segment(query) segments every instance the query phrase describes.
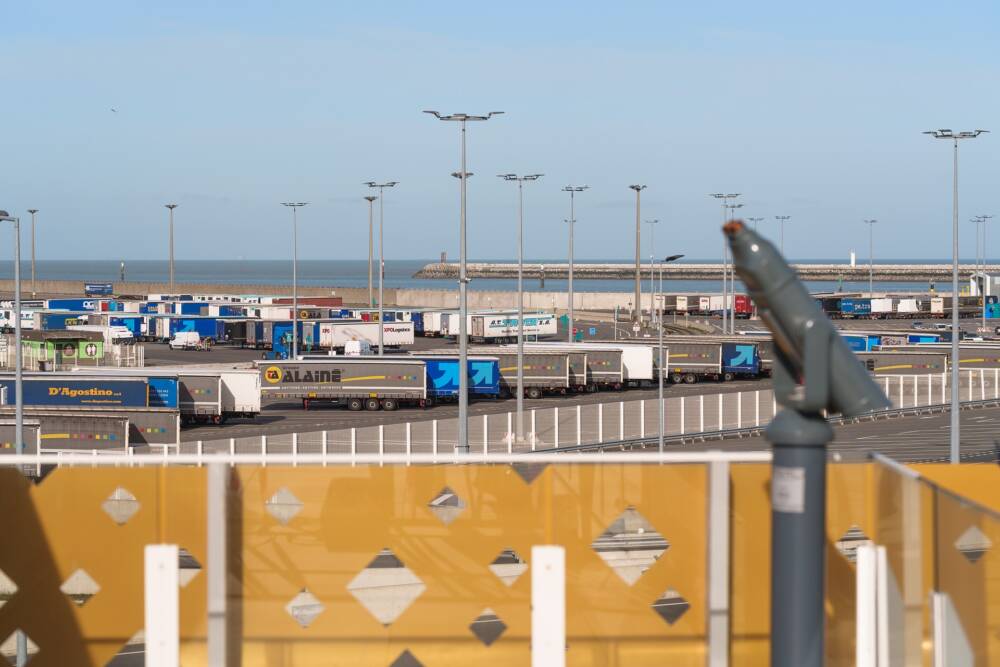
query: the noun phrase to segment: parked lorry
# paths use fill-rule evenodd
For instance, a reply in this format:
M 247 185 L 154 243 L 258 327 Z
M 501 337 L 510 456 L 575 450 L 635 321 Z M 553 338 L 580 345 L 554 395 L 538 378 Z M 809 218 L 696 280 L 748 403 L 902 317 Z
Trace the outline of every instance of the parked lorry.
M 547 393 L 566 393 L 573 385 L 569 368 L 569 353 L 558 350 L 536 350 L 526 349 L 523 356 L 522 377 L 526 397 L 537 400 Z M 516 347 L 476 347 L 476 354 L 497 358 L 501 395 L 511 396 L 516 395 L 518 371 Z M 454 350 L 430 350 L 420 352 L 421 357 L 444 355 L 450 357 L 454 357 Z M 583 356 L 583 367 L 578 372 L 586 373 L 585 354 L 576 353 L 578 357 Z
M 571 373 L 575 388 L 591 392 L 604 388 L 613 389 L 621 389 L 626 381 L 626 376 L 622 350 L 616 347 L 584 347 L 586 343 L 547 343 L 525 343 L 525 349 L 540 349 L 564 352 L 571 355 Z M 580 373 L 574 370 L 578 362 L 572 362 L 573 356 L 583 354 L 586 367 L 586 375 L 582 377 Z
M 264 398 L 289 398 L 301 400 L 304 409 L 308 409 L 312 403 L 323 402 L 344 405 L 350 410 L 395 410 L 402 404 L 427 405 L 429 395 L 427 370 L 424 361 L 401 356 L 386 357 L 364 357 L 319 359 L 287 361 L 255 361 L 259 374 L 261 394 Z
M 872 315 L 871 298 L 844 298 L 840 300 L 841 317 L 848 318 L 867 318 Z
M 410 357 L 422 361 L 426 366 L 428 401 L 457 400 L 459 393 L 460 358 L 454 352 L 450 355 L 414 355 Z M 476 356 L 467 356 L 467 387 L 470 396 L 494 398 L 500 394 L 500 380 L 499 359 L 494 356 Z
M 532 347 L 540 347 L 554 348 L 570 346 L 574 349 L 586 350 L 590 355 L 590 350 L 617 350 L 621 352 L 622 374 L 622 385 L 615 388 L 627 385 L 639 386 L 651 382 L 655 379 L 654 368 L 654 358 L 657 353 L 657 346 L 645 343 L 621 342 L 588 342 L 570 343 L 542 342 L 530 343 Z
M 395 347 L 408 346 L 414 344 L 414 326 L 412 322 L 367 322 L 356 320 L 322 322 L 319 326 L 319 347 L 326 349 L 342 349 L 348 341 L 365 341 L 373 346 L 377 346 L 379 342 L 379 330 L 381 326 L 384 345 L 388 347 Z
M 688 337 L 672 336 L 665 345 L 669 345 L 669 355 L 665 353 L 664 374 L 675 383 L 693 383 L 706 378 L 722 381 L 729 381 L 739 377 L 755 378 L 761 376 L 761 361 L 758 341 L 741 340 L 737 342 L 721 341 L 706 341 L 699 338 L 692 340 L 679 340 Z
M 26 373 L 23 382 L 23 405 L 54 407 L 149 407 L 152 395 L 154 404 L 169 402 L 170 390 L 164 389 L 151 391 L 147 378 L 112 378 L 105 375 L 92 377 L 82 377 L 72 374 Z M 13 402 L 15 379 L 12 373 L 0 374 L 0 387 L 7 387 L 7 400 Z M 176 398 L 176 380 L 173 394 Z M 162 407 L 176 407 L 176 404 Z

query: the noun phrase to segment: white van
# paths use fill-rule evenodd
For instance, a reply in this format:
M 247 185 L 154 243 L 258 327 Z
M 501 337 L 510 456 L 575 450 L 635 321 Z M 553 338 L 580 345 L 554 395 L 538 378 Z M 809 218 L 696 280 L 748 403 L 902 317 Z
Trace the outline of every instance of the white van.
M 169 347 L 174 350 L 181 349 L 202 349 L 203 345 L 199 333 L 192 331 L 176 332 L 169 342 Z

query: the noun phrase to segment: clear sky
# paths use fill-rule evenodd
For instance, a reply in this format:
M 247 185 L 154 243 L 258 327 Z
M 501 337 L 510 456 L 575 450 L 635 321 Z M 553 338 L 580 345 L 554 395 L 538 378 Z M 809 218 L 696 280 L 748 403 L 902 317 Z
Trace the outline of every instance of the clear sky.
M 876 258 L 944 258 L 950 256 L 951 145 L 919 134 L 927 128 L 992 129 L 995 133 L 962 144 L 962 255 L 974 254 L 973 214 L 1000 213 L 996 184 L 1000 181 L 1000 52 L 994 39 L 1000 8 L 996 2 L 673 2 L 390 3 L 175 0 L 169 1 L 6 2 L 1 10 L 0 207 L 17 214 L 38 207 L 40 259 L 165 257 L 167 201 L 176 202 L 177 256 L 184 259 L 277 258 L 290 256 L 290 214 L 279 201 L 309 201 L 300 218 L 300 255 L 305 258 L 363 258 L 367 252 L 366 180 L 399 180 L 385 202 L 386 258 L 434 258 L 443 250 L 457 258 L 458 204 L 458 128 L 420 113 L 422 109 L 476 113 L 503 109 L 507 114 L 469 128 L 469 252 L 473 258 L 510 258 L 515 254 L 516 188 L 494 174 L 543 172 L 543 180 L 525 185 L 526 256 L 565 256 L 568 183 L 591 185 L 577 200 L 577 258 L 630 258 L 634 252 L 634 196 L 627 185 L 643 182 L 642 218 L 658 218 L 655 253 L 710 258 L 721 254 L 720 209 L 707 192 L 743 192 L 744 214 L 768 218 L 765 228 L 777 236 L 773 215 L 790 215 L 785 246 L 792 257 L 845 259 L 852 247 L 867 259 L 866 218 L 877 218 Z M 991 238 L 1000 245 L 1000 216 Z M 643 257 L 651 252 L 644 224 Z

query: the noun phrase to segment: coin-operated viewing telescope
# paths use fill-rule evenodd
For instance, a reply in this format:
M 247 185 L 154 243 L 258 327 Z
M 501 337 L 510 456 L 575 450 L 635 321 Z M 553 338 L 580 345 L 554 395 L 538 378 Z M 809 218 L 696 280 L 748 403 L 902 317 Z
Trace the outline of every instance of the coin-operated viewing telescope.
M 784 408 L 769 425 L 765 434 L 773 446 L 771 487 L 772 517 L 771 667 L 821 667 L 824 663 L 824 597 L 826 534 L 825 522 L 826 447 L 834 435 L 824 416 L 831 413 L 853 416 L 889 407 L 889 401 L 851 351 L 774 245 L 737 220 L 722 227 L 731 248 L 736 272 L 747 287 L 762 320 L 773 333 L 777 363 L 774 369 L 774 397 Z

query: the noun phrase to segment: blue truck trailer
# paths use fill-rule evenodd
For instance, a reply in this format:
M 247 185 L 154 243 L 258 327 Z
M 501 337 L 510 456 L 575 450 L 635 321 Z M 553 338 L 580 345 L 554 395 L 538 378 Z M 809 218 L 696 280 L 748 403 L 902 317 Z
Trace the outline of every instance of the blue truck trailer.
M 115 315 L 107 315 L 108 326 L 122 326 L 128 329 L 137 340 L 146 333 L 146 318 L 138 314 L 119 314 Z
M 150 397 L 149 383 L 145 378 L 125 379 L 109 379 L 93 377 L 83 378 L 74 378 L 63 375 L 44 374 L 44 376 L 28 375 L 23 382 L 24 406 L 60 407 L 149 407 Z M 12 401 L 15 390 L 15 380 L 12 374 L 0 375 L 0 387 L 7 387 L 7 396 Z M 154 403 L 170 403 L 170 389 L 161 384 L 154 391 Z M 176 379 L 173 384 L 173 405 L 159 405 L 156 407 L 176 407 Z
M 850 318 L 863 317 L 867 317 L 871 315 L 871 298 L 842 298 L 840 301 L 840 313 L 842 317 Z
M 88 323 L 89 311 L 46 311 L 37 311 L 33 314 L 34 326 L 35 330 L 64 330 L 69 326 L 83 325 Z
M 423 356 L 415 355 L 414 358 L 425 362 L 427 373 L 427 382 L 428 396 L 439 400 L 458 397 L 460 360 L 458 356 Z M 495 357 L 468 356 L 467 361 L 468 394 L 486 397 L 495 397 L 500 395 L 500 380 L 499 359 Z
M 54 310 L 85 311 L 95 312 L 100 311 L 100 300 L 92 298 L 62 298 L 58 299 L 48 299 L 46 302 L 46 308 Z

